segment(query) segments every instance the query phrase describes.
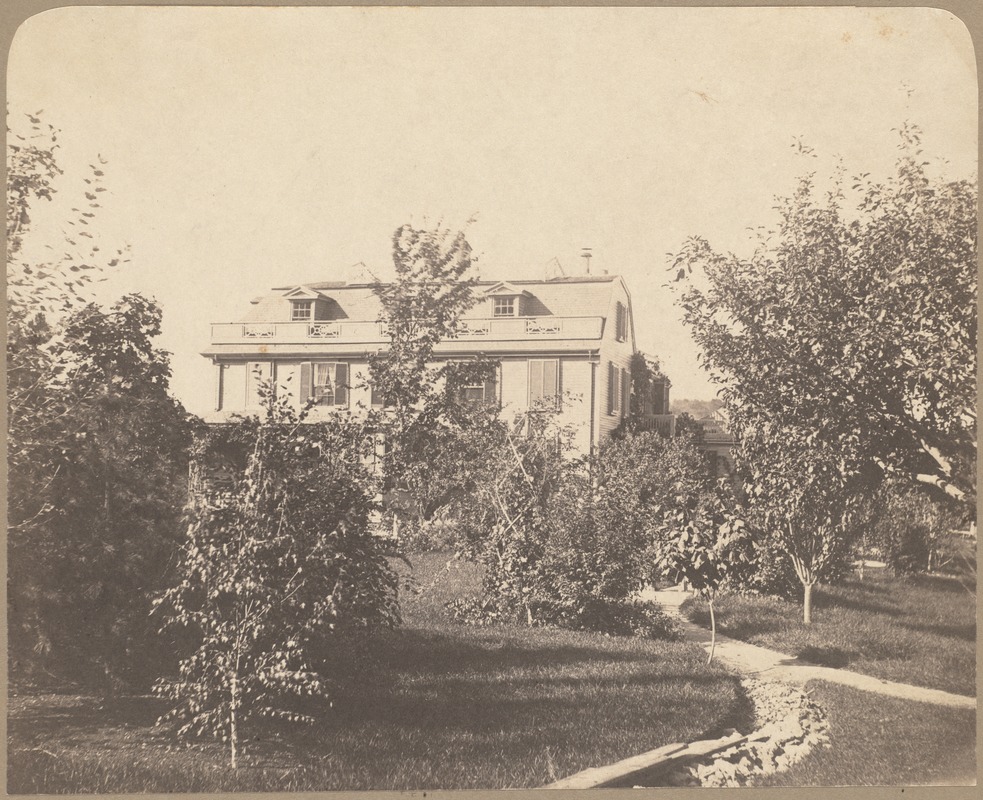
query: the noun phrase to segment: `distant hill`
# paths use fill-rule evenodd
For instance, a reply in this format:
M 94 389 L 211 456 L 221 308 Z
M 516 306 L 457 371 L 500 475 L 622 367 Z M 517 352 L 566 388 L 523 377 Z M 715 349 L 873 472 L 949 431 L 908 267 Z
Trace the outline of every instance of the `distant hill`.
M 687 413 L 695 419 L 701 419 L 711 415 L 713 411 L 715 411 L 723 407 L 723 401 L 717 398 L 709 400 L 673 399 L 670 404 L 671 412 L 675 414 Z

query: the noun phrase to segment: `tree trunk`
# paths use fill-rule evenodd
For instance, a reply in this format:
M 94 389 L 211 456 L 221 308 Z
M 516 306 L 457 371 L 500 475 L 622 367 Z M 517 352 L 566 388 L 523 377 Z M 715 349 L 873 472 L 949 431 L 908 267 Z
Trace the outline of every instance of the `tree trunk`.
M 811 617 L 812 593 L 813 583 L 809 582 L 804 584 L 804 598 L 803 619 L 803 623 L 808 625 L 812 622 Z
M 230 757 L 232 770 L 237 768 L 237 750 L 238 742 L 237 719 L 238 687 L 237 680 L 237 674 L 233 673 L 231 677 L 230 721 Z
M 708 666 L 712 661 L 715 648 L 715 636 L 716 630 L 715 615 L 713 602 L 711 598 L 708 602 L 711 624 L 711 646 L 707 662 Z

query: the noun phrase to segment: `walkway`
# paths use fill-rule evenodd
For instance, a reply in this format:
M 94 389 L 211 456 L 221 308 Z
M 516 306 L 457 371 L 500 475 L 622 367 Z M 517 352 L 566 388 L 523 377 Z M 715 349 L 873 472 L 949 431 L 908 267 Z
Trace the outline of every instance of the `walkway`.
M 846 670 L 812 665 L 779 652 L 723 636 L 717 633 L 714 657 L 743 675 L 801 685 L 811 680 L 822 680 L 888 696 L 958 708 L 976 709 L 976 698 L 881 679 Z M 685 640 L 701 645 L 709 652 L 711 631 L 687 621 L 680 612 L 680 605 L 691 596 L 688 592 L 675 590 L 659 591 L 648 589 L 641 594 L 645 600 L 655 600 L 670 614 L 677 618 Z

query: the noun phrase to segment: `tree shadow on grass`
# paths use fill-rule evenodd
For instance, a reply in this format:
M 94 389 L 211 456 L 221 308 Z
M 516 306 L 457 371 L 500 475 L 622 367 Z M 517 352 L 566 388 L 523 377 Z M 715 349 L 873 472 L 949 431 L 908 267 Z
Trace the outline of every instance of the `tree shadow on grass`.
M 975 642 L 977 638 L 977 627 L 975 623 L 957 624 L 948 624 L 942 623 L 936 624 L 905 622 L 900 622 L 901 627 L 913 631 L 933 634 L 950 639 L 959 639 L 968 642 Z
M 858 656 L 856 652 L 836 647 L 829 647 L 806 646 L 798 650 L 795 655 L 799 661 L 819 666 L 834 668 L 846 668 Z

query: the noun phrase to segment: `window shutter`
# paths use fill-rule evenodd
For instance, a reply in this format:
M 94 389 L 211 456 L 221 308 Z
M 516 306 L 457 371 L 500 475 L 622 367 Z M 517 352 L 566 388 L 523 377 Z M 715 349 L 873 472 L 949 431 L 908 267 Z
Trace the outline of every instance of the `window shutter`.
M 334 397 L 335 399 L 335 405 L 348 407 L 348 363 L 339 363 L 335 365 Z
M 497 404 L 497 383 L 494 375 L 484 382 L 484 402 L 487 404 Z
M 529 360 L 529 408 L 534 407 L 538 401 L 542 399 L 543 393 L 543 362 L 534 360 Z
M 383 399 L 379 390 L 375 383 L 371 383 L 371 397 L 370 402 L 372 406 L 383 406 Z
M 308 402 L 312 395 L 312 364 L 309 362 L 304 362 L 301 364 L 300 377 L 300 402 L 303 406 Z
M 543 362 L 543 394 L 545 399 L 552 404 L 556 404 L 559 398 L 558 383 L 558 360 L 548 360 Z
M 630 395 L 630 384 L 627 370 L 622 368 L 620 371 L 621 373 L 622 389 L 622 417 L 628 417 Z
M 616 389 L 615 380 L 615 368 L 613 362 L 608 361 L 607 390 L 607 410 L 609 414 L 613 414 L 615 410 Z

